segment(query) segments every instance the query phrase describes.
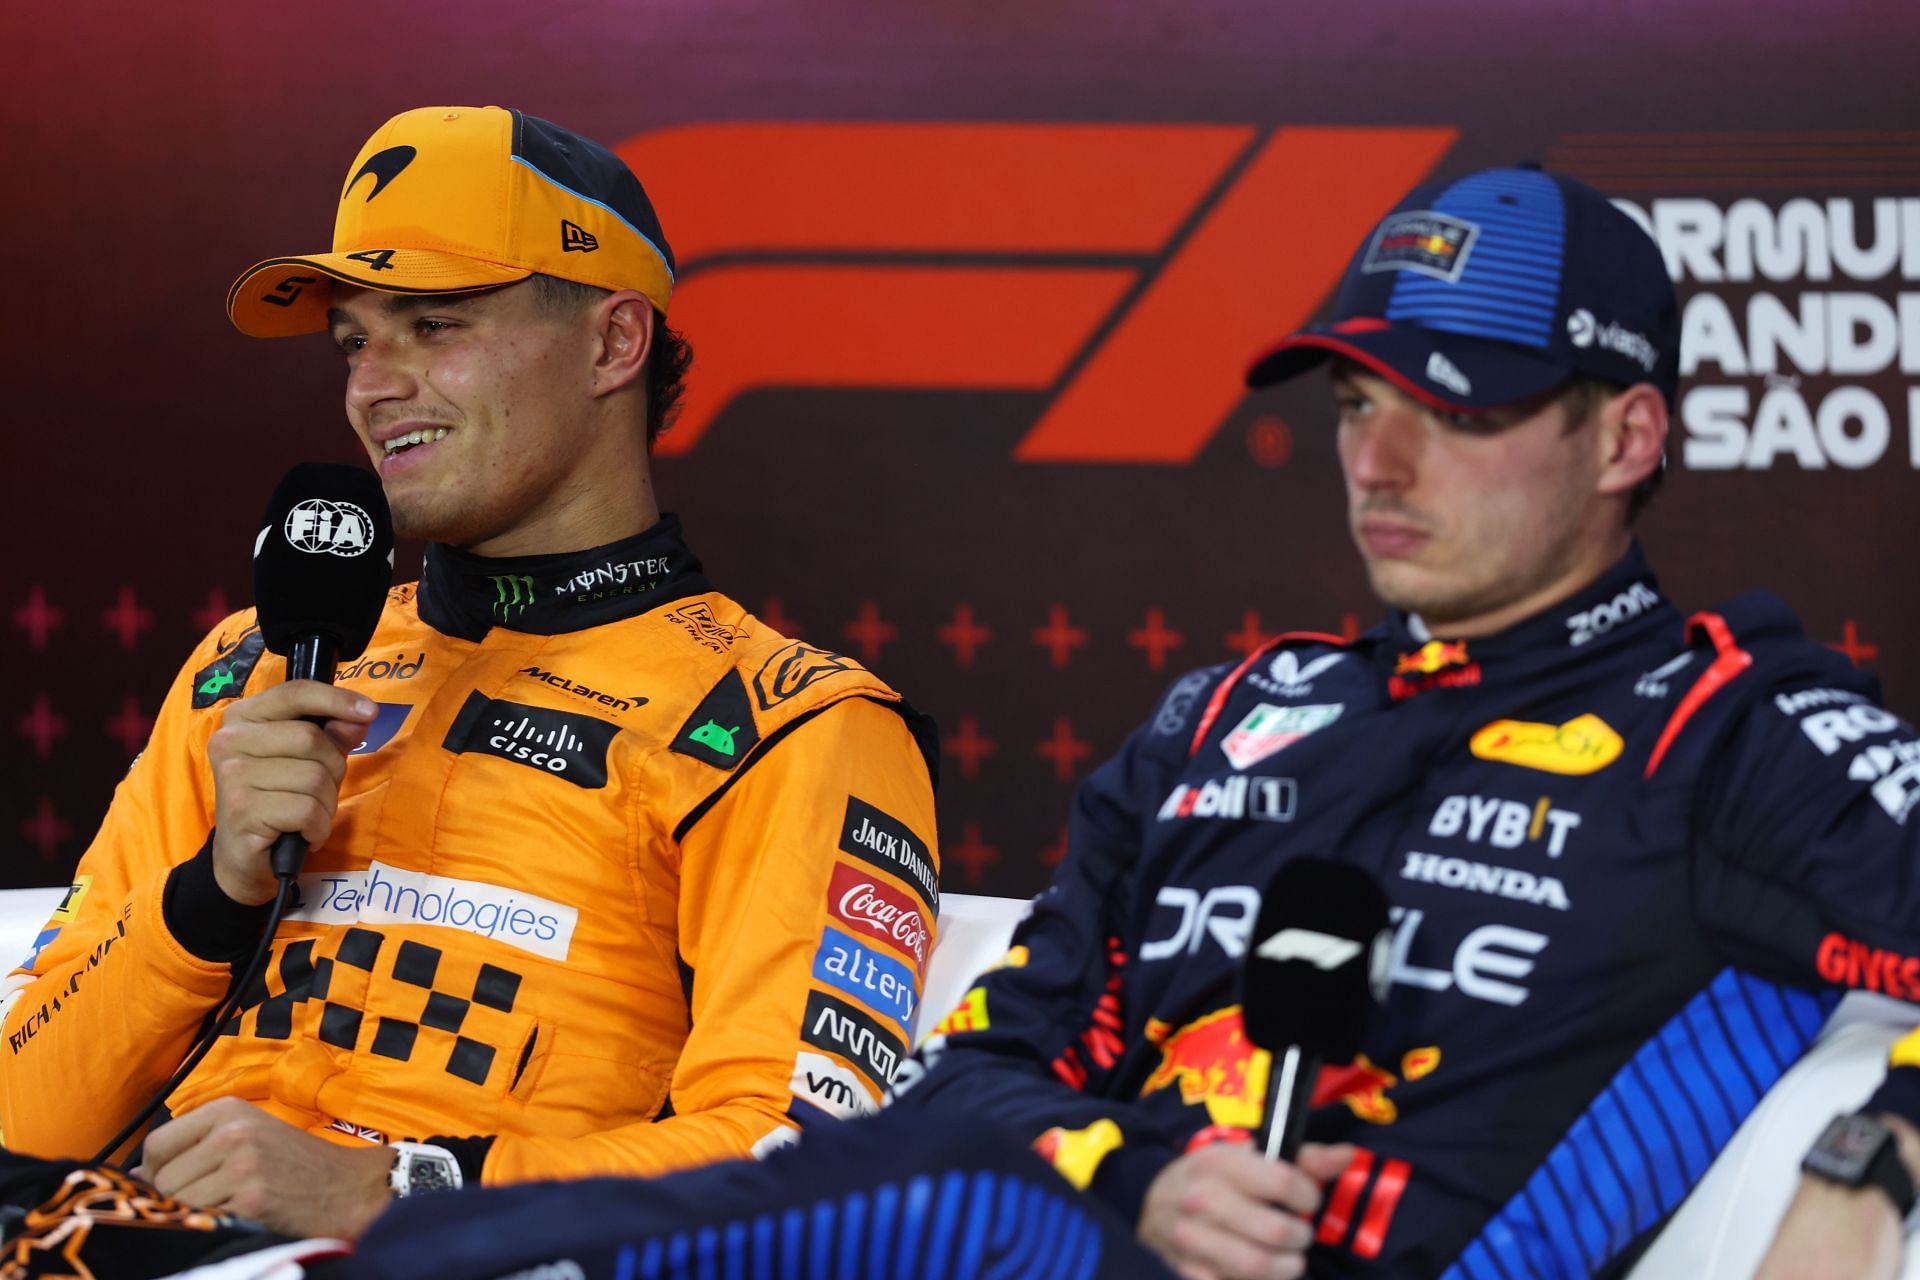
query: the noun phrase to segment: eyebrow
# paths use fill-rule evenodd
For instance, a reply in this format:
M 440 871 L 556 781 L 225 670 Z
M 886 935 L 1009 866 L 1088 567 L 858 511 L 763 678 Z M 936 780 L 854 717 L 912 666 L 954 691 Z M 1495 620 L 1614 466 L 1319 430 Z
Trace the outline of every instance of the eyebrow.
M 492 290 L 452 293 L 424 294 L 382 294 L 378 306 L 389 315 L 403 315 L 428 310 L 460 309 L 469 307 Z M 328 313 L 328 329 L 355 323 L 348 312 L 338 307 L 330 307 Z

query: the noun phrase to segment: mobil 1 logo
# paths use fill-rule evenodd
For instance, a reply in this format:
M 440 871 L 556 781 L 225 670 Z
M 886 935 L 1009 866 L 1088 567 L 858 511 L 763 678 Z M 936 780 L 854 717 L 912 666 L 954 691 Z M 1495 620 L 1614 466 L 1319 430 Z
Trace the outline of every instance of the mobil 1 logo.
M 856 797 L 850 796 L 839 843 L 841 849 L 910 886 L 932 912 L 937 914 L 939 897 L 938 876 L 926 843 L 917 837 L 899 820 Z
M 608 748 L 619 727 L 594 717 L 503 700 L 489 700 L 477 690 L 468 696 L 442 743 L 451 752 L 488 754 L 547 773 L 582 788 L 595 789 L 606 786 Z

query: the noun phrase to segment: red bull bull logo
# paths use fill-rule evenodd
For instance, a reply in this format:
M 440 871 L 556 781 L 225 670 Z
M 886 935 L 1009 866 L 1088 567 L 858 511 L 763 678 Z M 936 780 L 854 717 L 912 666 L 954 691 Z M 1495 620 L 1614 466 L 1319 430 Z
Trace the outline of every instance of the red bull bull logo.
M 1482 682 L 1482 670 L 1479 663 L 1470 661 L 1467 642 L 1430 641 L 1417 650 L 1399 656 L 1394 674 L 1389 681 L 1389 691 L 1393 701 L 1401 701 L 1431 689 L 1474 686 Z
M 1246 1039 L 1241 1006 L 1233 1005 L 1205 1016 L 1176 1030 L 1167 1022 L 1149 1020 L 1146 1038 L 1161 1049 L 1162 1061 L 1142 1086 L 1141 1097 L 1176 1085 L 1185 1104 L 1204 1105 L 1214 1125 L 1256 1130 L 1265 1115 L 1272 1056 Z M 1387 1092 L 1404 1081 L 1420 1080 L 1439 1066 L 1441 1050 L 1429 1045 L 1403 1054 L 1398 1076 L 1361 1055 L 1350 1064 L 1322 1066 L 1309 1105 L 1317 1107 L 1343 1102 L 1359 1119 L 1376 1124 L 1392 1124 L 1398 1117 L 1398 1108 Z
M 1444 642 L 1436 640 L 1428 642 L 1412 653 L 1400 655 L 1396 664 L 1395 675 L 1415 674 L 1432 675 L 1450 666 L 1465 666 L 1469 661 L 1467 642 Z
M 1161 1049 L 1162 1061 L 1141 1088 L 1141 1097 L 1177 1084 L 1183 1103 L 1204 1105 L 1213 1123 L 1251 1130 L 1258 1127 L 1263 1117 L 1272 1055 L 1254 1045 L 1246 1038 L 1241 1007 L 1236 1004 L 1208 1015 L 1177 1030 L 1157 1019 L 1147 1022 L 1146 1037 Z

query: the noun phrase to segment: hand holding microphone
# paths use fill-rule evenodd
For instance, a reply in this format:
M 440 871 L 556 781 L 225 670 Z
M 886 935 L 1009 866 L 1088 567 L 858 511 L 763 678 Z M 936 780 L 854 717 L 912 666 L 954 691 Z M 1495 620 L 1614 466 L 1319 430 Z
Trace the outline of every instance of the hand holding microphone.
M 1354 1148 L 1300 1142 L 1320 1063 L 1346 1061 L 1358 1053 L 1374 1008 L 1384 993 L 1390 956 L 1387 899 L 1371 876 L 1357 868 L 1317 858 L 1295 858 L 1283 865 L 1267 887 L 1243 963 L 1241 1002 L 1246 1039 L 1271 1054 L 1267 1105 L 1255 1149 L 1219 1142 L 1180 1156 L 1164 1168 L 1147 1191 L 1138 1225 L 1138 1236 L 1186 1280 L 1282 1280 L 1304 1276 L 1323 1184 L 1339 1176 L 1353 1158 Z
M 392 571 L 393 541 L 390 515 L 377 477 L 356 467 L 301 463 L 280 482 L 269 504 L 254 550 L 255 592 L 259 623 L 270 651 L 288 656 L 288 681 L 233 704 L 207 746 L 215 787 L 214 872 L 223 891 L 236 901 L 256 905 L 274 899 L 278 876 L 297 874 L 305 849 L 324 842 L 331 829 L 347 755 L 362 739 L 376 709 L 365 697 L 329 687 L 338 663 L 361 655 L 379 621 Z
M 1268 1159 L 1291 1160 L 1298 1151 L 1315 1082 L 1322 1062 L 1348 1062 L 1360 1052 L 1369 1023 L 1390 979 L 1391 937 L 1386 896 L 1372 876 L 1354 866 L 1306 856 L 1285 862 L 1265 891 L 1242 969 L 1242 1006 L 1247 1040 L 1272 1054 L 1268 1104 L 1258 1141 Z

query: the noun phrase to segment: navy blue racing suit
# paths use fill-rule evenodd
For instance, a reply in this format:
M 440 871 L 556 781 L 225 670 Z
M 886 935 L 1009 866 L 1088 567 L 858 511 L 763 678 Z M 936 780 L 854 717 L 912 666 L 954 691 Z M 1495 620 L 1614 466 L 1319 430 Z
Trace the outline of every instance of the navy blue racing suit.
M 1877 702 L 1877 682 L 1803 635 L 1788 609 L 1762 592 L 1687 619 L 1663 598 L 1637 547 L 1585 592 L 1494 637 L 1449 644 L 1401 613 L 1351 644 L 1329 636 L 1287 636 L 1240 664 L 1190 672 L 1076 796 L 1066 859 L 1003 963 L 966 996 L 894 1086 L 917 1111 L 991 1117 L 1036 1144 L 1064 1174 L 1134 1221 L 1150 1181 L 1184 1149 L 1258 1125 L 1270 1062 L 1242 1033 L 1237 974 L 1265 883 L 1292 856 L 1333 857 L 1369 870 L 1387 890 L 1395 926 L 1391 986 L 1356 1061 L 1321 1070 L 1307 1138 L 1358 1143 L 1364 1154 L 1329 1190 L 1309 1270 L 1316 1276 L 1575 1277 L 1619 1272 L 1679 1203 L 1762 1095 L 1802 1053 L 1848 985 L 1920 999 L 1920 870 L 1911 813 L 1920 796 L 1920 740 Z M 1920 1068 L 1895 1066 L 1872 1103 L 1920 1120 Z

